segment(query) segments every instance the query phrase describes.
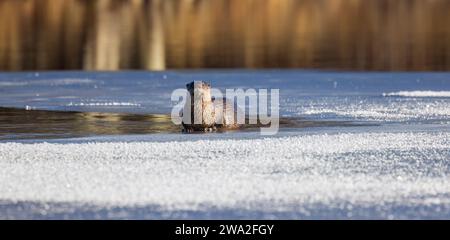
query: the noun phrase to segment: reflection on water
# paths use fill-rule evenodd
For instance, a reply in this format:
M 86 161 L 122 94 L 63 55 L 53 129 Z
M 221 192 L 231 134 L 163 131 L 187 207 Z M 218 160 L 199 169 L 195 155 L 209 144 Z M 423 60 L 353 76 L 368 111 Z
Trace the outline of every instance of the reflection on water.
M 327 68 L 377 70 L 450 70 L 450 0 L 380 0 L 376 1 L 360 0 L 176 0 L 169 1 L 157 0 L 0 0 L 0 70 L 48 69 L 86 69 L 93 70 L 185 68 L 242 67 L 254 68 L 275 67 Z
M 161 133 L 182 133 L 182 126 L 175 125 L 171 122 L 170 115 L 155 114 L 147 115 L 131 114 L 109 113 L 81 112 L 45 111 L 37 110 L 27 110 L 11 108 L 4 108 L 0 107 L 0 140 L 36 139 L 67 138 L 104 135 L 142 134 Z M 359 125 L 349 122 L 325 121 L 312 121 L 295 118 L 280 118 L 280 128 L 306 128 L 306 127 L 355 126 Z M 244 126 L 243 128 L 235 131 L 260 131 L 256 126 Z
M 102 135 L 129 134 L 139 134 L 169 132 L 180 132 L 181 128 L 173 124 L 168 115 L 142 115 L 128 114 L 106 113 L 74 112 L 43 111 L 15 109 L 9 108 L 0 108 L 0 140 L 14 139 L 57 138 L 63 138 Z

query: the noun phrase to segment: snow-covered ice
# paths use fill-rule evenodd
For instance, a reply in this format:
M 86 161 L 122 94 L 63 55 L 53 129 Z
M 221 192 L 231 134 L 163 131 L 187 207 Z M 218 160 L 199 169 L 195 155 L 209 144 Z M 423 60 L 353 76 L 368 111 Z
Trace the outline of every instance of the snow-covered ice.
M 158 136 L 148 136 L 136 142 L 106 142 L 85 140 L 61 143 L 0 143 L 0 198 L 19 205 L 28 202 L 35 208 L 27 212 L 15 211 L 7 213 L 15 208 L 0 208 L 0 217 L 83 217 L 83 212 L 93 218 L 166 218 L 224 218 L 231 217 L 254 218 L 448 218 L 450 214 L 450 131 L 445 131 L 428 132 L 309 134 L 298 134 L 277 137 L 239 140 L 239 136 L 227 140 L 209 139 L 190 141 L 157 141 Z M 103 209 L 112 209 L 106 216 Z
M 450 97 L 450 91 L 398 91 L 400 92 L 383 93 L 383 96 L 392 96 L 411 97 Z
M 67 107 L 76 106 L 88 106 L 95 107 L 102 106 L 100 107 L 111 106 L 130 106 L 139 107 L 140 105 L 140 104 L 129 102 L 85 102 L 76 103 L 70 102 L 70 103 L 65 106 L 69 106 Z
M 419 101 L 415 99 L 405 99 L 399 98 L 389 99 L 384 99 L 380 97 L 365 97 L 324 97 L 312 99 L 308 101 L 303 101 L 302 105 L 296 101 L 292 102 L 286 101 L 284 105 L 288 113 L 293 116 L 304 116 L 313 119 L 341 119 L 365 121 L 373 121 L 381 123 L 392 122 L 409 122 L 413 121 L 430 122 L 442 121 L 450 118 L 450 98 L 442 99 L 427 98 Z

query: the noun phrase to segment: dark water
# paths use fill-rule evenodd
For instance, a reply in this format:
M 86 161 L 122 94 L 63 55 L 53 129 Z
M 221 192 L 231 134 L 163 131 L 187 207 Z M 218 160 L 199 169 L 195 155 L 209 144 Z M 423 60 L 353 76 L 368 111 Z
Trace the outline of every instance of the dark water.
M 43 110 L 28 110 L 12 108 L 4 108 L 0 107 L 0 140 L 38 139 L 69 138 L 106 135 L 154 134 L 155 133 L 182 133 L 181 126 L 173 124 L 169 115 L 157 114 L 150 114 L 146 115 L 138 114 L 114 113 L 82 112 L 47 111 Z M 357 126 L 357 124 L 343 121 L 314 121 L 298 118 L 280 118 L 280 128 L 298 128 L 321 127 L 342 126 Z M 229 132 L 238 131 L 259 131 L 257 126 L 246 125 L 241 128 L 236 130 L 228 130 Z
M 132 0 L 0 0 L 0 70 L 51 70 L 74 69 L 98 70 L 139 69 L 157 70 L 179 68 L 315 68 L 365 70 L 450 70 L 450 0 L 379 0 L 375 1 L 359 0 L 199 0 L 192 1 Z
M 73 112 L 43 111 L 35 110 L 29 111 L 21 109 L 7 108 L 0 108 L 0 140 L 10 139 L 64 138 L 103 135 L 132 134 L 141 134 L 167 132 L 181 132 L 181 128 L 171 123 L 169 115 L 147 115 L 129 114 L 107 113 L 83 112 Z

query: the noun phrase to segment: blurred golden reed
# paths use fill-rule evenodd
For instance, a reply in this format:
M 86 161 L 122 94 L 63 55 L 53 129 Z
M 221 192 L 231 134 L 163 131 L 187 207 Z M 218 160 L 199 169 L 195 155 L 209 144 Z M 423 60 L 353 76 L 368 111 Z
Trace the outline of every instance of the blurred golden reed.
M 98 70 L 139 69 L 159 70 L 173 68 L 319 68 L 362 70 L 450 70 L 450 1 L 445 0 L 232 0 L 0 0 L 0 70 L 46 70 L 75 69 Z

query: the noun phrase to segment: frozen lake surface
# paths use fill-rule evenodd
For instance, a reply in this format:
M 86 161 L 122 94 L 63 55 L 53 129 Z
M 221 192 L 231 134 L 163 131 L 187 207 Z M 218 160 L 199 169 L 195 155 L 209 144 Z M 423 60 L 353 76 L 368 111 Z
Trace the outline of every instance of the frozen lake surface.
M 0 74 L 0 107 L 57 111 L 46 126 L 48 114 L 34 115 L 28 119 L 14 111 L 4 111 L 0 119 L 0 218 L 205 218 L 330 219 L 340 218 L 411 219 L 450 219 L 450 73 L 373 73 L 290 71 L 183 71 L 160 72 L 53 72 Z M 211 81 L 213 88 L 280 88 L 280 114 L 287 118 L 298 118 L 311 124 L 282 128 L 279 134 L 269 137 L 260 136 L 258 131 L 199 134 L 182 134 L 176 129 L 166 126 L 155 132 L 141 130 L 134 125 L 148 123 L 156 128 L 167 121 L 144 117 L 149 114 L 168 114 L 171 110 L 170 94 L 174 90 L 193 80 Z M 96 131 L 104 123 L 104 115 L 94 113 L 118 113 L 106 125 L 114 125 L 114 130 Z M 14 126 L 24 129 L 38 128 L 45 125 L 46 132 L 31 131 L 19 132 Z M 123 130 L 124 119 L 133 123 L 132 130 Z M 71 118 L 71 111 L 82 111 L 82 117 Z M 76 132 L 68 137 L 57 129 Z M 67 126 L 66 122 L 79 123 Z

